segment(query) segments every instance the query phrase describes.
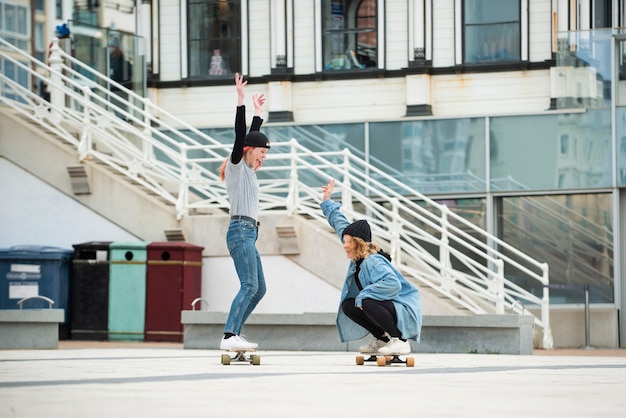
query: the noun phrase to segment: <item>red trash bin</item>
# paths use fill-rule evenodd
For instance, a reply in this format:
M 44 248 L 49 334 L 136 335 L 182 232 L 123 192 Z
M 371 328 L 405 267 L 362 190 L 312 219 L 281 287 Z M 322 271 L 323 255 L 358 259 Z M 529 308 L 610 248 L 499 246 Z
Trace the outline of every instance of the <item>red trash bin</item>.
M 151 242 L 147 247 L 146 298 L 145 341 L 166 341 L 183 342 L 183 326 L 181 322 L 181 310 L 189 309 L 193 300 L 201 296 L 202 256 L 203 247 L 181 242 Z

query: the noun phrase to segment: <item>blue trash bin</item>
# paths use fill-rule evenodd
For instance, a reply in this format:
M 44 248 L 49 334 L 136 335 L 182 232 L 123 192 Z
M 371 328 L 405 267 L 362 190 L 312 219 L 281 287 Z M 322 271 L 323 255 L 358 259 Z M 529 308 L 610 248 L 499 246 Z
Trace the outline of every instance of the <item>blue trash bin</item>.
M 54 301 L 53 309 L 65 309 L 64 321 L 59 324 L 59 339 L 68 339 L 70 331 L 70 287 L 73 250 L 49 246 L 25 245 L 20 245 L 7 248 L 0 249 L 0 278 L 2 282 L 0 288 L 0 309 L 20 309 L 18 302 L 23 299 L 34 296 L 44 296 Z M 25 309 L 45 309 L 49 307 L 48 301 L 34 298 L 26 301 L 21 306 Z

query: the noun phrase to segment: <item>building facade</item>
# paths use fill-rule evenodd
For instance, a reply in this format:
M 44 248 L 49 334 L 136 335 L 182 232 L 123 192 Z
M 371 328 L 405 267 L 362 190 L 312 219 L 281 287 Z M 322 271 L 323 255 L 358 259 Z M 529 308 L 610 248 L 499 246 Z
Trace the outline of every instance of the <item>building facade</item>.
M 295 127 L 317 133 L 319 149 L 350 146 L 415 185 L 421 191 L 536 258 L 549 263 L 554 321 L 583 321 L 584 286 L 590 291 L 592 333 L 602 331 L 600 346 L 618 346 L 625 329 L 618 320 L 624 295 L 623 250 L 624 157 L 621 135 L 625 118 L 620 108 L 622 43 L 617 33 L 625 22 L 624 1 L 510 0 L 341 0 L 201 1 L 159 0 L 152 14 L 150 95 L 162 107 L 218 138 L 230 128 L 235 97 L 232 80 L 235 71 L 245 74 L 251 91 L 262 92 L 268 96 L 267 129 L 275 139 L 286 138 Z M 523 272 L 506 273 L 522 286 L 527 286 Z

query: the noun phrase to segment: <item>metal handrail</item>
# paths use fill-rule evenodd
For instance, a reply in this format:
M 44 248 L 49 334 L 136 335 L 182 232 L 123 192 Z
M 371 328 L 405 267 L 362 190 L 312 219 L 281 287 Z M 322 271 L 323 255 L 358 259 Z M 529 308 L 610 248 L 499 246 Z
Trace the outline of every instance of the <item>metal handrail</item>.
M 306 215 L 326 226 L 326 221 L 319 207 L 320 187 L 331 177 L 336 179 L 336 192 L 347 216 L 352 219 L 368 217 L 375 237 L 388 246 L 395 265 L 414 282 L 431 288 L 473 313 L 505 313 L 505 307 L 521 314 L 528 312 L 519 308 L 518 299 L 539 306 L 542 314 L 534 322 L 543 329 L 543 348 L 553 348 L 549 318 L 548 265 L 533 259 L 497 237 L 490 234 L 381 169 L 371 165 L 346 149 L 314 152 L 292 139 L 274 144 L 259 174 L 261 212 L 282 210 L 291 215 Z M 229 153 L 231 145 L 225 145 L 181 121 L 128 89 L 129 100 L 114 98 L 105 86 L 115 83 L 66 54 L 54 43 L 49 66 L 36 60 L 0 39 L 0 45 L 11 52 L 0 54 L 33 77 L 45 81 L 51 88 L 51 100 L 47 102 L 0 73 L 0 103 L 11 108 L 18 114 L 38 124 L 75 148 L 79 161 L 88 164 L 93 159 L 126 176 L 174 206 L 179 219 L 199 209 L 223 213 L 229 207 L 224 185 L 215 169 Z M 504 273 L 509 269 L 517 269 L 542 285 L 543 293 L 540 298 L 511 282 Z

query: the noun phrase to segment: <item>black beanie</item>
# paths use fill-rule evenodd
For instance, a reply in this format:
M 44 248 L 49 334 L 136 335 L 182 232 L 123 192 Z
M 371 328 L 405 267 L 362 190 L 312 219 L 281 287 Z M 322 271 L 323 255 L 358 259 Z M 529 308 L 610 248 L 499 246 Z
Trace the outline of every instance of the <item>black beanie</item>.
M 371 230 L 369 225 L 366 220 L 357 220 L 351 224 L 346 227 L 343 232 L 343 235 L 348 235 L 359 238 L 366 242 L 371 242 Z
M 250 146 L 257 147 L 270 148 L 270 144 L 268 138 L 264 134 L 259 131 L 252 131 L 245 136 L 244 142 L 244 146 Z

